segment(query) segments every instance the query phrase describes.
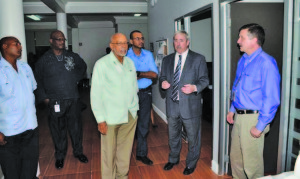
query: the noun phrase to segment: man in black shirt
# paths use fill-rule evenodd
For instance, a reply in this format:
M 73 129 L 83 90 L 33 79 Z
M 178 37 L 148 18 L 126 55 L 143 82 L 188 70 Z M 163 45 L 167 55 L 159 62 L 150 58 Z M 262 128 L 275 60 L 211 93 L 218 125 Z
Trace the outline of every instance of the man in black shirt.
M 55 155 L 56 161 L 55 166 L 59 169 L 64 167 L 64 159 L 67 152 L 67 129 L 69 133 L 72 143 L 74 157 L 78 158 L 80 162 L 87 163 L 88 161 L 87 157 L 83 154 L 82 139 L 82 123 L 80 113 L 81 113 L 79 95 L 77 84 L 85 75 L 87 66 L 82 58 L 78 54 L 71 52 L 65 50 L 65 42 L 66 40 L 64 35 L 61 31 L 57 30 L 51 33 L 50 38 L 51 49 L 44 54 L 37 62 L 35 68 L 35 76 L 38 86 L 36 91 L 37 101 L 38 102 L 44 101 L 48 106 L 50 111 L 49 118 L 49 126 L 55 146 Z

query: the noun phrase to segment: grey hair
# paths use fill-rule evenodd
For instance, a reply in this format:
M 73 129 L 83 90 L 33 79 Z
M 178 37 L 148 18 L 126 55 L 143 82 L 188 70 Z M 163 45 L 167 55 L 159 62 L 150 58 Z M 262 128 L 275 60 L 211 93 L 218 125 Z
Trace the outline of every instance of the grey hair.
M 187 32 L 183 30 L 178 30 L 180 31 L 176 31 L 174 34 L 173 39 L 174 41 L 175 36 L 178 34 L 183 34 L 188 42 L 190 38 L 188 33 Z

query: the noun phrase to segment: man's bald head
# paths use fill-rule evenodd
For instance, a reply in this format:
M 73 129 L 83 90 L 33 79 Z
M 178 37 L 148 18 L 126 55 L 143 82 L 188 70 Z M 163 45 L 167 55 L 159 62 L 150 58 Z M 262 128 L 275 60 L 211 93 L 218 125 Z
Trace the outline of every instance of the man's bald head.
M 124 34 L 120 33 L 117 33 L 113 35 L 112 36 L 110 40 L 111 43 L 113 43 L 117 41 L 119 39 L 125 38 L 127 40 L 126 36 Z
M 63 35 L 64 36 L 63 32 L 59 30 L 54 30 L 56 31 L 52 31 L 50 35 L 50 39 L 56 38 L 58 35 Z

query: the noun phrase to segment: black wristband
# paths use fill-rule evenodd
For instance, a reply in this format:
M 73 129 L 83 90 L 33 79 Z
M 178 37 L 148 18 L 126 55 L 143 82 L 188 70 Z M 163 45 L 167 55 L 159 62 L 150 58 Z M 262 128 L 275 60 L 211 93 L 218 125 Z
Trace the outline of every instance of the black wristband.
M 141 73 L 140 71 L 136 71 L 137 75 L 137 77 L 139 77 Z

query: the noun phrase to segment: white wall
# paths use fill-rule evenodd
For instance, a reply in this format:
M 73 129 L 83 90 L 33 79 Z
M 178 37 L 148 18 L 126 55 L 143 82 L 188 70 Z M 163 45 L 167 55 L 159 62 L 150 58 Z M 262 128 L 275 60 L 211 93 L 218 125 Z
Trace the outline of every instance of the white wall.
M 129 37 L 131 32 L 134 30 L 138 30 L 142 32 L 144 37 L 145 37 L 145 48 L 148 49 L 149 49 L 149 45 L 148 28 L 148 24 L 147 17 L 125 17 L 121 16 L 123 17 L 114 17 L 116 18 L 116 22 L 118 26 L 117 31 L 124 34 L 127 38 L 129 42 L 130 37 Z
M 208 19 L 205 19 L 197 21 L 191 23 L 191 30 L 190 34 L 191 38 L 190 43 L 191 44 L 190 49 L 205 56 L 207 62 L 212 62 L 212 22 L 211 24 L 212 19 L 210 18 L 206 18 Z
M 155 42 L 163 38 L 168 38 L 169 54 L 174 52 L 173 46 L 172 42 L 173 42 L 172 38 L 174 33 L 174 20 L 194 11 L 209 5 L 213 3 L 214 0 L 191 0 L 187 1 L 179 0 L 159 0 L 153 7 L 149 3 L 148 10 L 148 22 L 149 42 Z M 165 118 L 166 111 L 165 104 L 165 100 L 161 98 L 157 84 L 153 86 L 153 101 L 155 108 L 156 112 L 163 118 Z
M 110 38 L 115 32 L 115 28 L 109 27 L 111 28 L 79 28 L 78 31 L 78 39 L 79 43 L 82 43 L 82 46 L 79 46 L 78 51 L 79 55 L 83 58 L 87 65 L 87 77 L 90 78 L 95 62 L 100 58 L 105 55 L 106 55 L 106 47 L 109 47 Z M 77 48 L 76 46 L 75 49 Z

